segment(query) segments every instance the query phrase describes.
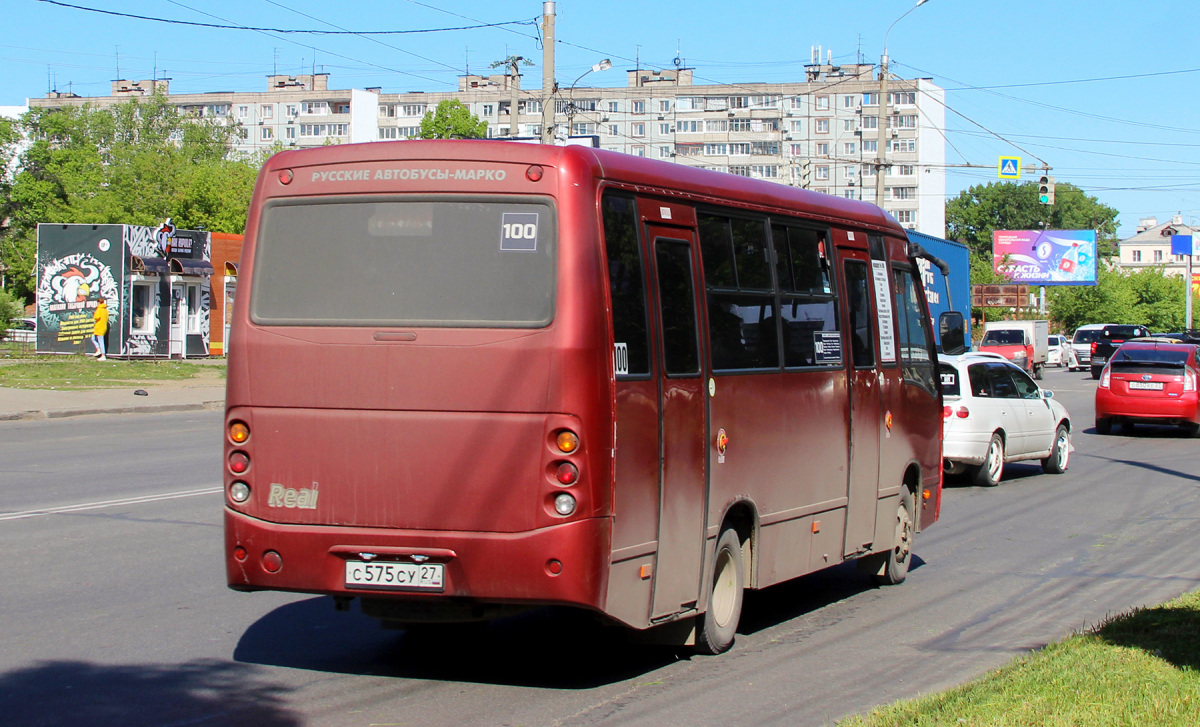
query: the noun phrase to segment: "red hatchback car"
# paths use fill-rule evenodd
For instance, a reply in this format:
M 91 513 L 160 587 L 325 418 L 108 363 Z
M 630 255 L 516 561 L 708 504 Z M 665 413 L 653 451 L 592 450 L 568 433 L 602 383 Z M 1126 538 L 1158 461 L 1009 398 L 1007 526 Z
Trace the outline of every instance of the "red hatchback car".
M 1181 426 L 1193 434 L 1200 430 L 1200 412 L 1197 389 L 1200 374 L 1195 345 L 1170 342 L 1163 340 L 1136 339 L 1124 343 L 1112 356 L 1101 374 L 1095 398 L 1095 426 L 1098 434 L 1109 434 L 1114 422 L 1120 423 L 1128 431 L 1137 423 Z

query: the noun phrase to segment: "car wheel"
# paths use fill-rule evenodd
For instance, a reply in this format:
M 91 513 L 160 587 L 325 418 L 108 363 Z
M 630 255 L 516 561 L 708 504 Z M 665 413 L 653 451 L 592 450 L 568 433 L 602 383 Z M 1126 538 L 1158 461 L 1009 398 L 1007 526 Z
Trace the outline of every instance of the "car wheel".
M 741 541 L 736 531 L 727 527 L 721 534 L 717 543 L 713 561 L 711 584 L 707 611 L 699 617 L 695 649 L 700 653 L 715 655 L 728 650 L 733 644 L 743 602 L 745 578 Z
M 1065 472 L 1068 466 L 1070 447 L 1069 433 L 1066 426 L 1060 424 L 1057 428 L 1050 456 L 1040 461 L 1045 473 L 1052 474 L 1061 474 Z
M 904 487 L 897 508 L 895 531 L 892 549 L 886 555 L 885 565 L 881 574 L 874 576 L 874 580 L 880 585 L 897 585 L 905 580 L 910 566 L 913 543 L 915 538 L 914 495 L 912 491 Z
M 987 450 L 984 463 L 973 470 L 972 479 L 975 484 L 980 486 L 993 487 L 999 484 L 1003 472 L 1005 456 L 1004 451 L 1004 442 L 1002 436 L 996 432 L 992 437 Z
M 1095 367 L 1091 367 L 1091 375 L 1092 379 L 1096 380 L 1100 379 L 1101 369 Z
M 1040 364 L 1035 364 L 1033 368 L 1033 377 L 1037 380 L 1044 380 L 1044 365 Z

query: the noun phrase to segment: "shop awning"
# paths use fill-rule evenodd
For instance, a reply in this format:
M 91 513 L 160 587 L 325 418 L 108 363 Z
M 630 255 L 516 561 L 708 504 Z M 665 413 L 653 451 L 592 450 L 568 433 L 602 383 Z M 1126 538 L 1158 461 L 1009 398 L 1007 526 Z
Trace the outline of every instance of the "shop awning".
M 166 260 L 162 258 L 131 256 L 131 272 L 138 274 L 155 273 L 167 273 L 169 268 Z
M 212 275 L 214 271 L 212 264 L 209 261 L 196 259 L 178 258 L 171 258 L 169 261 L 170 272 L 174 274 L 191 275 Z
M 237 276 L 238 272 L 238 263 L 230 261 L 226 261 L 224 267 L 226 276 Z

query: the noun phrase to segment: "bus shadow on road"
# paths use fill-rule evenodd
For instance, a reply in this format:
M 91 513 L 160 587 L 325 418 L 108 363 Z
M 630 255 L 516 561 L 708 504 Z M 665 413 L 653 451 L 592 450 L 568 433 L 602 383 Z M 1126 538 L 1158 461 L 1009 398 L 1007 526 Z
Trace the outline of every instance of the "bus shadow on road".
M 0 722 L 12 725 L 138 725 L 193 724 L 250 725 L 257 727 L 287 727 L 303 724 L 301 719 L 287 710 L 285 704 L 288 687 L 267 683 L 250 667 L 217 660 L 199 660 L 178 664 L 105 664 L 64 660 L 46 661 L 0 674 Z
M 623 681 L 671 664 L 687 653 L 683 648 L 636 644 L 627 632 L 605 625 L 587 613 L 568 609 L 542 608 L 483 624 L 445 625 L 409 630 L 388 630 L 355 609 L 348 613 L 335 613 L 331 597 L 314 597 L 283 606 L 263 616 L 242 635 L 232 657 L 237 662 L 335 673 L 560 689 L 585 689 Z M 514 658 L 520 662 L 521 669 L 514 668 Z

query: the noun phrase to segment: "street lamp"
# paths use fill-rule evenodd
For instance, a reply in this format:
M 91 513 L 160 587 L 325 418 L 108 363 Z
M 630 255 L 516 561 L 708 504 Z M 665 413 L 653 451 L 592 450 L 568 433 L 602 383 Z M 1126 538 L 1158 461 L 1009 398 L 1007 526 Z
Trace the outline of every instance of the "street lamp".
M 573 101 L 573 95 L 576 85 L 587 75 L 591 73 L 605 71 L 612 68 L 612 62 L 608 59 L 603 59 L 586 70 L 570 85 L 568 95 L 569 99 L 566 110 L 568 118 L 568 134 L 570 133 L 573 117 L 578 110 Z
M 880 68 L 880 86 L 878 110 L 878 140 L 876 172 L 876 205 L 882 207 L 884 202 L 886 159 L 888 104 L 888 91 L 887 87 L 888 69 L 888 58 L 887 41 L 892 28 L 901 20 L 918 7 L 924 4 L 929 0 L 918 0 L 915 5 L 910 8 L 889 25 L 885 33 Z

